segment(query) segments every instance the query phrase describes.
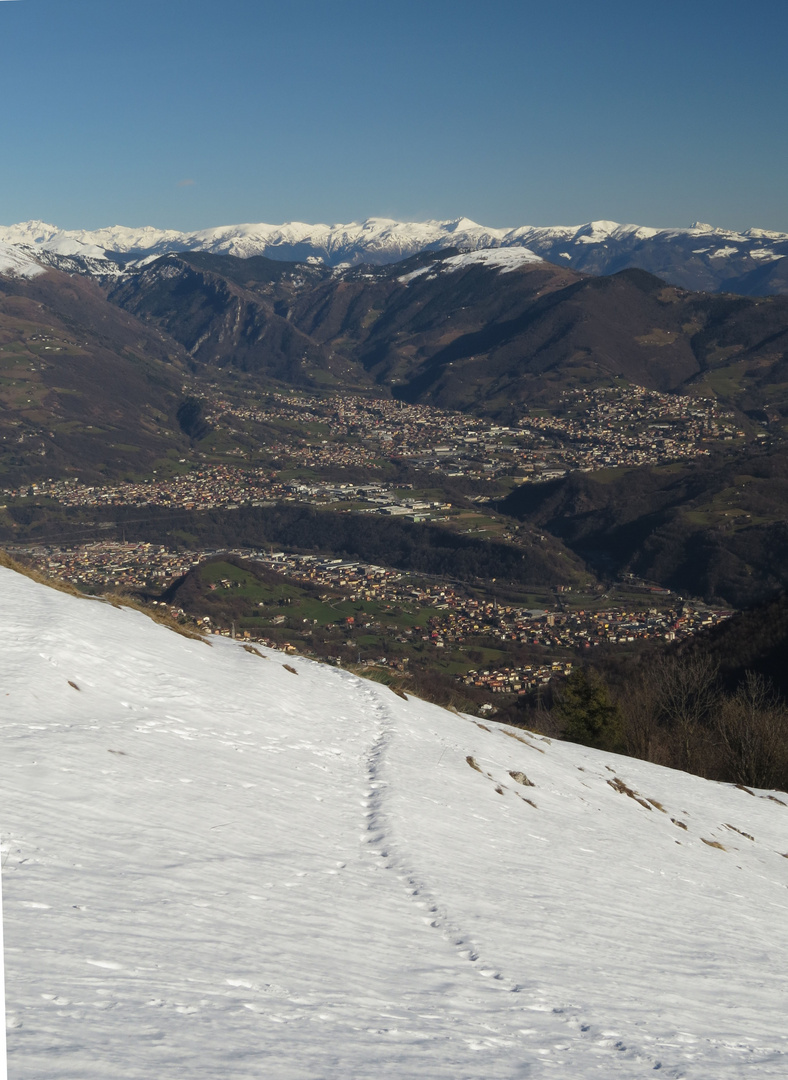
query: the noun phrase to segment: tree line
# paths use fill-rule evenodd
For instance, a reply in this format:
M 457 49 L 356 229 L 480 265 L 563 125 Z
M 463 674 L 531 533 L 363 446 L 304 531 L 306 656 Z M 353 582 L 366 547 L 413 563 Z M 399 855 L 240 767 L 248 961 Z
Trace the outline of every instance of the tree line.
M 710 654 L 681 655 L 667 652 L 630 667 L 625 679 L 622 672 L 612 678 L 590 664 L 576 668 L 556 695 L 549 720 L 554 732 L 568 740 L 627 755 L 713 779 L 755 788 L 788 789 L 788 706 L 768 676 L 748 669 L 734 687 L 726 686 L 718 663 Z

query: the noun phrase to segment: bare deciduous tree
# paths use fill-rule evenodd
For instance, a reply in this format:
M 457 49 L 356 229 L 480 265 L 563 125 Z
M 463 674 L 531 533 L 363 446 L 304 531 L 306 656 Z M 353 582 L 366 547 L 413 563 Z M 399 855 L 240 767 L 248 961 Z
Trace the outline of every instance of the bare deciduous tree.
M 667 764 L 692 772 L 708 772 L 706 752 L 720 700 L 717 665 L 707 657 L 679 658 L 671 655 L 653 659 L 648 667 L 641 669 L 622 693 L 622 707 L 625 719 L 624 734 L 629 752 L 638 757 Z
M 788 743 L 788 711 L 778 698 L 769 682 L 761 675 L 748 670 L 744 681 L 733 696 L 724 701 L 717 713 L 716 728 L 725 771 L 735 782 L 754 787 L 767 787 L 778 786 L 785 782 L 786 747 Z
M 662 756 L 659 752 L 659 710 L 655 684 L 652 675 L 653 669 L 649 668 L 634 675 L 620 690 L 618 701 L 622 719 L 622 731 L 626 752 L 633 757 L 649 761 L 660 761 Z M 666 760 L 659 763 L 667 764 Z

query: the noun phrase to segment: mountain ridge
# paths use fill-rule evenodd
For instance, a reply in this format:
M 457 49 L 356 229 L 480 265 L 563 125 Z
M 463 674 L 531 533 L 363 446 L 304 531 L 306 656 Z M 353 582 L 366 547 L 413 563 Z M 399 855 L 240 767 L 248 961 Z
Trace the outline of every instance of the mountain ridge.
M 630 268 L 609 276 L 585 275 L 519 248 L 513 266 L 509 249 L 464 253 L 449 249 L 420 253 L 401 263 L 344 269 L 201 253 L 170 253 L 108 283 L 109 300 L 145 320 L 160 325 L 202 363 L 270 373 L 307 386 L 313 379 L 384 386 L 396 397 L 462 411 L 495 410 L 557 396 L 562 387 L 623 378 L 658 391 L 707 393 L 718 384 L 723 401 L 751 413 L 761 407 L 767 383 L 775 383 L 770 403 L 783 410 L 782 373 L 788 312 L 785 296 L 759 298 L 716 296 L 679 289 L 643 270 Z
M 489 227 L 464 218 L 410 222 L 372 217 L 360 222 L 327 225 L 290 222 L 279 225 L 260 223 L 229 225 L 187 232 L 144 226 L 65 230 L 37 220 L 0 227 L 0 242 L 23 247 L 27 253 L 50 259 L 84 259 L 87 272 L 117 273 L 119 264 L 174 252 L 201 251 L 247 258 L 260 254 L 278 260 L 322 263 L 331 267 L 362 264 L 383 265 L 425 251 L 454 247 L 465 250 L 506 247 L 528 247 L 541 258 L 587 273 L 606 274 L 630 267 L 645 269 L 681 287 L 711 291 L 741 291 L 759 296 L 788 290 L 784 259 L 788 251 L 788 234 L 754 228 L 738 232 L 697 222 L 690 228 L 657 228 L 598 219 L 578 225 Z

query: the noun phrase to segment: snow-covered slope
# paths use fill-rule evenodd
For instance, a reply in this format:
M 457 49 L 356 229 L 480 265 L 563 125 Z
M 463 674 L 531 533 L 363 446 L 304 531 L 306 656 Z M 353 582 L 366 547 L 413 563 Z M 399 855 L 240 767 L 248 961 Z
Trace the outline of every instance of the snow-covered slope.
M 479 265 L 502 272 L 514 271 L 524 266 L 544 262 L 541 258 L 529 249 L 524 247 L 514 247 L 510 248 L 493 248 L 467 252 L 445 258 L 436 263 L 432 263 L 402 276 L 397 280 L 406 283 L 426 275 L 427 279 L 437 277 L 439 273 L 453 272 L 467 268 L 473 265 Z
M 231 641 L 188 641 L 136 613 L 54 591 L 0 569 L 0 631 L 3 640 L 2 819 L 9 1075 L 18 1080 L 121 1076 L 126 1080 L 293 1078 L 571 1078 L 667 1076 L 714 1080 L 785 1077 L 788 1070 L 788 857 L 788 805 L 768 797 L 504 728 L 493 729 L 333 669 L 272 653 L 263 658 Z
M 16 277 L 33 278 L 45 272 L 45 268 L 41 265 L 32 252 L 21 246 L 8 244 L 0 241 L 0 275 Z
M 77 245 L 70 242 L 56 240 L 51 247 L 11 243 L 0 240 L 0 275 L 8 277 L 34 278 L 44 273 L 50 267 L 69 273 L 86 274 L 100 276 L 119 276 L 124 269 L 120 264 L 107 258 L 103 251 L 86 245 Z

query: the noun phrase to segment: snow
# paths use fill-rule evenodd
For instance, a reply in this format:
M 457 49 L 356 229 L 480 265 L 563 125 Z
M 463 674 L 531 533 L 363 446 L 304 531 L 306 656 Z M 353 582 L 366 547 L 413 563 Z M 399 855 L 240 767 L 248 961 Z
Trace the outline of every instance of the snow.
M 229 640 L 190 641 L 132 611 L 60 593 L 0 568 L 0 633 L 3 641 L 2 826 L 9 1068 L 14 1080 L 121 1077 L 125 1080 L 367 1078 L 586 1080 L 660 1075 L 698 1080 L 784 1079 L 788 1068 L 788 857 L 788 807 L 778 794 L 741 791 L 662 768 L 466 718 L 304 659 L 263 650 L 264 658 Z
M 465 268 L 472 265 L 481 264 L 491 268 L 499 269 L 503 272 L 516 270 L 524 265 L 543 262 L 541 258 L 528 248 L 510 247 L 467 252 L 456 255 L 443 260 L 442 265 L 445 270 L 452 271 Z
M 780 240 L 786 238 L 786 234 L 778 232 L 755 228 L 754 228 L 743 231 L 742 235 L 748 238 L 764 239 L 771 240 Z
M 541 258 L 528 248 L 511 247 L 505 248 L 484 249 L 477 251 L 466 252 L 443 259 L 398 278 L 400 283 L 408 283 L 425 275 L 427 280 L 435 278 L 440 273 L 462 270 L 474 265 L 481 265 L 504 272 L 510 272 L 521 268 L 526 265 L 544 262 Z
M 79 256 L 90 259 L 107 260 L 103 249 L 92 243 L 87 243 L 69 235 L 63 234 L 52 238 L 46 245 L 46 250 L 62 256 Z
M 3 961 L 4 953 L 3 912 L 2 889 L 2 861 L 0 857 L 0 1004 L 5 1017 L 5 988 L 4 965 Z M 7 1080 L 6 1026 L 5 1022 L 0 1029 L 0 1080 Z
M 45 268 L 40 265 L 33 255 L 23 248 L 7 244 L 0 241 L 0 274 L 4 275 L 21 277 L 31 279 L 45 272 Z
M 391 263 L 422 251 L 455 247 L 470 251 L 493 248 L 526 247 L 547 255 L 557 246 L 575 247 L 576 253 L 585 246 L 599 244 L 622 245 L 626 251 L 634 244 L 652 241 L 666 241 L 699 236 L 724 244 L 735 243 L 748 249 L 767 240 L 771 243 L 788 242 L 788 235 L 753 229 L 741 234 L 696 222 L 691 229 L 658 229 L 606 220 L 566 226 L 521 226 L 513 228 L 486 227 L 466 217 L 422 222 L 401 222 L 387 218 L 372 217 L 360 222 L 311 224 L 297 221 L 282 224 L 254 223 L 221 226 L 189 232 L 147 227 L 111 226 L 94 230 L 63 230 L 39 220 L 0 227 L 0 243 L 25 245 L 31 250 L 96 260 L 89 272 L 99 273 L 112 272 L 112 267 L 100 266 L 106 252 L 128 253 L 141 259 L 182 251 L 205 251 L 245 258 L 258 255 L 296 261 L 313 258 L 330 267 L 368 262 Z
M 750 250 L 748 254 L 755 259 L 763 261 L 775 261 L 785 257 L 785 256 L 766 248 L 760 248 L 758 249 Z

